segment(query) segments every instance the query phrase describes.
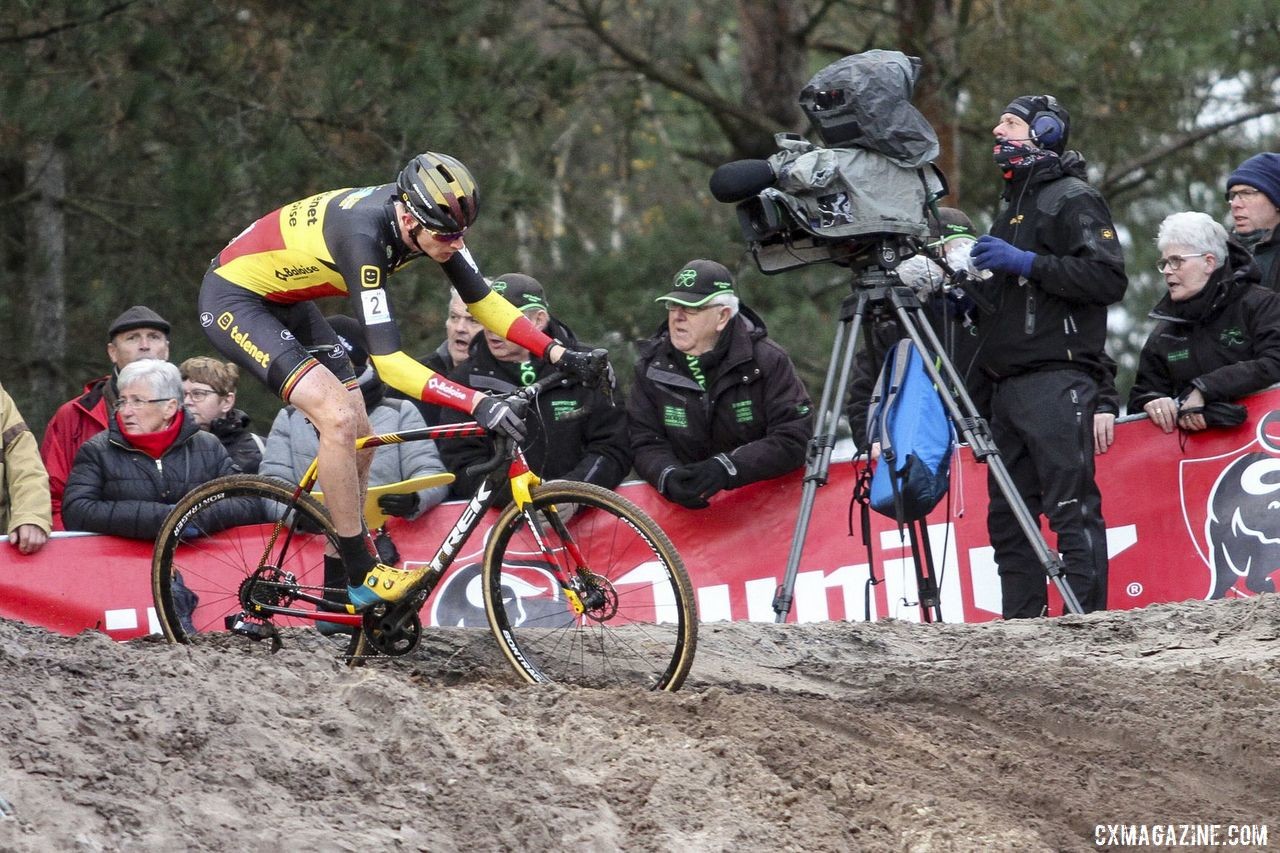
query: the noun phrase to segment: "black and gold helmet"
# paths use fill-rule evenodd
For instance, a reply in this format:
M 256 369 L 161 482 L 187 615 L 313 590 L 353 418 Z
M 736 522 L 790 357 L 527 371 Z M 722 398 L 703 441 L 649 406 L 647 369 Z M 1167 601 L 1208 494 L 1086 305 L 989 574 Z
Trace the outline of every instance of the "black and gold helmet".
M 426 151 L 412 159 L 401 172 L 397 180 L 397 195 L 412 215 L 427 229 L 440 233 L 462 233 L 475 221 L 478 211 L 478 188 L 472 175 L 462 163 L 449 155 Z

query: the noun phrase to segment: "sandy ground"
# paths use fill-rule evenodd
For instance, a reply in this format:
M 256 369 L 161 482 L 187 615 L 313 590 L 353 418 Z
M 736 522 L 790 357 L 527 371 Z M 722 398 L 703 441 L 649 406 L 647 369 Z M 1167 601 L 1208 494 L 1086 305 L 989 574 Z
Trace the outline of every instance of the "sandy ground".
M 97 633 L 67 639 L 16 623 L 0 622 L 0 850 L 705 850 L 1010 851 L 1110 849 L 1105 824 L 1267 824 L 1271 846 L 1280 850 L 1280 596 L 1266 597 L 1016 623 L 924 626 L 897 622 L 788 625 L 704 624 L 693 672 L 681 693 L 661 694 L 518 685 L 485 632 L 433 631 L 411 658 L 353 670 L 339 666 L 320 643 L 300 634 L 278 655 L 233 636 L 199 647 L 172 647 L 153 640 L 116 643 Z

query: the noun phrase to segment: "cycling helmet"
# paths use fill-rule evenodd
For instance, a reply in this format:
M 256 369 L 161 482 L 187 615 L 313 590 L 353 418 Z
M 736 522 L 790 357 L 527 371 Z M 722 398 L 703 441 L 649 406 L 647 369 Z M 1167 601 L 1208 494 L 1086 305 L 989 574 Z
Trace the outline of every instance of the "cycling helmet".
M 478 211 L 478 188 L 472 175 L 462 163 L 451 156 L 434 152 L 426 152 L 413 158 L 400 173 L 397 180 L 397 194 L 413 217 L 430 230 L 442 233 L 462 233 L 475 221 Z

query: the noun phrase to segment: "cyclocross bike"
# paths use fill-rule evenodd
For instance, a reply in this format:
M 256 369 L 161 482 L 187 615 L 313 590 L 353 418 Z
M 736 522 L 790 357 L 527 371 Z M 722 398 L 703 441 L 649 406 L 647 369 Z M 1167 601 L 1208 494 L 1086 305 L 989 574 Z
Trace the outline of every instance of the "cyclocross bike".
M 211 481 L 187 494 L 168 515 L 157 538 L 152 567 L 152 588 L 158 620 L 168 641 L 188 643 L 218 629 L 281 646 L 280 628 L 329 624 L 325 633 L 350 632 L 342 656 L 354 666 L 375 655 L 402 656 L 417 648 L 423 629 L 419 613 L 471 535 L 480 528 L 504 481 L 509 483 L 514 500 L 501 511 L 488 534 L 480 573 L 486 621 L 509 662 L 527 682 L 558 682 L 601 687 L 634 685 L 656 690 L 677 691 L 689 672 L 696 646 L 697 615 L 687 571 L 669 538 L 645 512 L 613 491 L 582 482 L 541 481 L 529 470 L 518 444 L 494 434 L 495 455 L 473 472 L 485 475 L 455 524 L 444 538 L 421 579 L 403 599 L 356 615 L 330 600 L 342 591 L 323 587 L 324 545 L 336 545 L 336 533 L 326 509 L 310 492 L 317 481 L 314 461 L 299 485 L 256 475 L 235 475 Z M 357 448 L 431 439 L 439 441 L 485 434 L 477 423 L 466 422 L 363 437 Z M 557 372 L 505 398 L 523 417 L 539 393 L 572 380 Z

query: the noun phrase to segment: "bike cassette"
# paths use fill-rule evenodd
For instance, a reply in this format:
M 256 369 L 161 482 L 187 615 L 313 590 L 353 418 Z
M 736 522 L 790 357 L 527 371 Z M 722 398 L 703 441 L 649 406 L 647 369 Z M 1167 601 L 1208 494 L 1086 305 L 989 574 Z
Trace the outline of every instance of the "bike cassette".
M 416 609 L 411 609 L 406 613 L 405 608 L 378 606 L 364 614 L 362 625 L 367 642 L 379 653 L 389 656 L 403 656 L 416 649 L 422 637 L 422 627 L 420 618 Z
M 297 582 L 294 576 L 273 566 L 263 566 L 242 581 L 238 590 L 238 597 L 242 607 L 251 614 L 257 615 L 262 613 L 265 608 L 284 607 L 296 600 Z

